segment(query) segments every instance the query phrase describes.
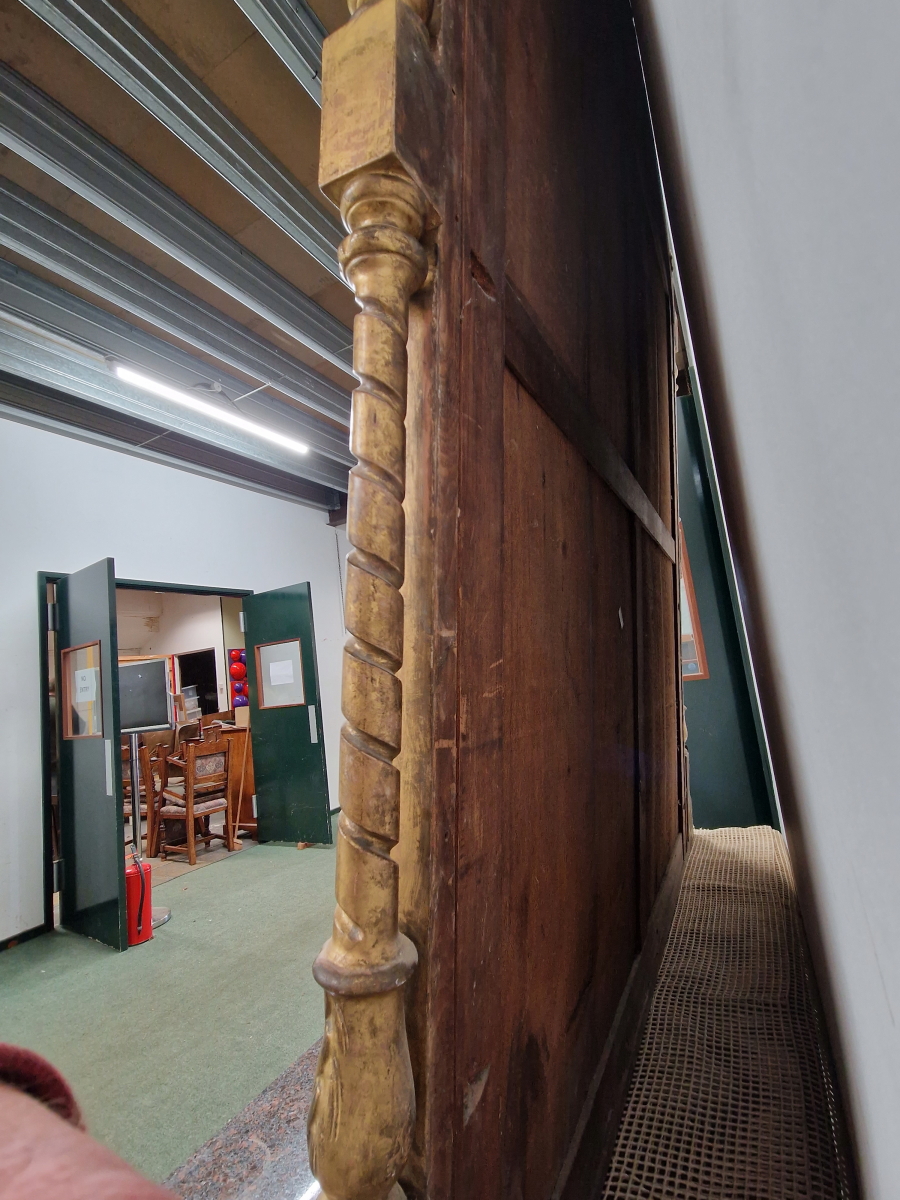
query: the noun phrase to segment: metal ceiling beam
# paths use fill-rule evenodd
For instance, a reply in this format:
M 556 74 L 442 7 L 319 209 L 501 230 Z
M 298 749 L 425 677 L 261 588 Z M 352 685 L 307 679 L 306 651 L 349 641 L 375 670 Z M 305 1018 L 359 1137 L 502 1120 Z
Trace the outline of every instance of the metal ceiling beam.
M 321 78 L 322 44 L 328 32 L 315 14 L 303 0 L 236 0 L 237 4 L 295 78 L 321 108 Z
M 309 194 L 221 102 L 130 10 L 116 0 L 22 0 L 25 6 L 98 67 L 332 274 L 340 278 L 336 249 L 343 235 L 338 221 L 318 207 Z
M 0 370 L 46 385 L 258 461 L 344 491 L 347 477 L 347 446 L 336 430 L 298 411 L 295 407 L 259 392 L 250 396 L 244 383 L 79 298 L 0 259 Z M 123 383 L 111 371 L 108 359 L 118 361 L 227 412 L 238 411 L 251 420 L 310 445 L 310 454 L 299 456 L 177 404 Z
M 345 326 L 139 166 L 8 67 L 0 63 L 0 142 L 35 166 L 294 339 L 348 373 L 352 370 L 352 335 Z
M 277 398 L 209 365 L 205 362 L 38 277 L 0 259 L 0 320 L 6 311 L 87 348 L 104 358 L 111 357 L 141 369 L 171 385 L 188 391 L 202 385 L 215 396 L 233 402 L 244 396 L 236 406 L 248 417 L 308 443 L 313 450 L 342 465 L 343 472 L 356 461 L 350 452 L 348 435 Z
M 55 350 L 29 331 L 9 325 L 0 310 L 0 371 L 12 377 L 31 381 L 150 423 L 155 426 L 227 451 L 330 486 L 337 486 L 329 475 L 314 469 L 298 469 L 286 452 L 280 454 L 273 446 L 271 453 L 262 442 L 254 443 L 250 437 L 159 399 L 119 381 L 105 367 L 101 361 L 79 360 L 64 350 Z
M 260 463 L 252 462 L 219 447 L 210 445 L 41 385 L 0 373 L 0 417 L 131 455 L 257 492 L 340 515 L 345 497 L 338 491 Z
M 350 394 L 166 278 L 8 180 L 0 177 L 0 244 L 124 310 L 147 323 L 261 383 L 271 381 L 277 392 L 343 423 L 349 423 Z
M 0 259 L 0 327 L 7 336 L 15 322 L 25 323 L 27 335 L 41 348 L 50 348 L 80 362 L 90 361 L 106 372 L 108 358 L 139 370 L 170 385 L 244 415 L 310 445 L 319 468 L 337 473 L 329 481 L 338 484 L 345 476 L 348 466 L 355 461 L 350 453 L 347 434 L 284 401 L 262 392 L 221 370 L 30 273 Z M 289 460 L 302 466 L 313 459 Z M 328 464 L 318 463 L 319 455 L 332 461 Z

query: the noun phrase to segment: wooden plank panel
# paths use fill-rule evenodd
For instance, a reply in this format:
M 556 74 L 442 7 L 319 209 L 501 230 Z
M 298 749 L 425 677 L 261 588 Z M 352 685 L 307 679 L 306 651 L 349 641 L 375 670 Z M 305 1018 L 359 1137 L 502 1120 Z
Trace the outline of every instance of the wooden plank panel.
M 428 928 L 426 1044 L 412 1046 L 416 1061 L 418 1119 L 412 1179 L 419 1192 L 425 1190 L 417 1174 L 422 1167 L 430 1200 L 448 1200 L 452 1194 L 456 1131 L 460 1122 L 456 1065 L 457 828 L 458 824 L 459 710 L 458 629 L 459 615 L 460 411 L 469 391 L 460 388 L 463 336 L 469 337 L 469 324 L 460 318 L 463 288 L 469 286 L 468 251 L 460 232 L 465 209 L 464 162 L 465 111 L 462 104 L 453 104 L 448 114 L 446 186 L 442 224 L 438 232 L 438 268 L 432 310 L 430 370 L 424 373 L 422 406 L 430 415 L 432 437 L 430 487 L 420 525 L 433 539 L 433 575 L 430 582 L 432 617 L 431 671 L 432 675 L 432 792 L 422 800 L 429 805 L 431 828 Z M 442 67 L 456 94 L 463 94 L 466 38 L 473 32 L 464 5 L 452 5 L 442 14 Z
M 581 5 L 548 5 L 537 0 L 510 0 L 505 7 L 507 32 L 506 101 L 508 176 L 507 203 L 507 273 L 532 305 L 556 350 L 580 384 L 584 385 L 586 364 L 587 273 L 583 269 L 583 237 L 588 197 L 584 183 L 585 157 L 583 141 L 582 82 L 587 60 L 583 52 Z
M 491 668 L 502 665 L 502 726 L 479 725 L 477 758 L 468 758 L 465 747 L 477 738 L 469 706 L 461 740 L 457 952 L 457 1053 L 465 1052 L 459 1149 L 474 1165 L 456 1168 L 454 1195 L 545 1197 L 553 1190 L 636 952 L 633 702 L 628 682 L 632 674 L 631 567 L 626 552 L 629 516 L 534 400 L 507 373 L 503 394 L 502 664 L 482 663 L 482 700 L 498 690 Z M 487 809 L 485 783 L 466 778 L 500 764 L 502 787 Z M 472 670 L 466 631 L 460 630 L 460 674 Z M 466 1192 L 459 1190 L 461 1173 L 471 1170 Z M 482 708 L 481 722 L 497 715 Z
M 632 519 L 596 476 L 592 476 L 594 607 L 593 611 L 594 729 L 594 790 L 599 839 L 595 868 L 604 894 L 596 932 L 598 961 L 602 964 L 595 1017 L 605 1037 L 639 946 L 637 901 L 638 881 L 637 869 L 634 659 L 635 596 L 630 547 Z
M 670 857 L 673 843 L 678 835 L 678 810 L 680 766 L 680 719 L 678 700 L 675 628 L 672 618 L 675 603 L 674 574 L 672 566 L 646 537 L 642 537 L 638 546 L 643 584 L 641 603 L 643 644 L 641 671 L 642 738 L 640 748 L 643 823 L 641 851 L 641 929 L 645 928 Z
M 432 693 L 434 685 L 434 612 L 432 591 L 435 547 L 431 518 L 432 504 L 434 436 L 433 342 L 429 334 L 433 318 L 432 295 L 421 292 L 410 305 L 410 349 L 406 422 L 407 446 L 404 512 L 406 525 L 405 577 L 402 591 L 405 615 L 403 661 L 399 675 L 402 685 L 402 748 L 397 762 L 400 772 L 400 805 L 399 842 L 393 853 L 399 867 L 399 919 L 401 931 L 411 938 L 418 952 L 418 966 L 406 988 L 407 1028 L 417 1100 L 416 1124 L 412 1152 L 406 1166 L 404 1180 L 421 1189 L 426 1176 L 425 1151 L 429 1088 L 427 1051 L 430 1019 L 431 943 L 431 857 L 434 778 Z
M 506 942 L 503 962 L 509 1018 L 505 1085 L 502 1196 L 544 1197 L 551 1188 L 577 1116 L 596 1049 L 596 1023 L 588 1019 L 596 986 L 596 935 L 600 918 L 597 870 L 598 835 L 593 764 L 592 535 L 590 476 L 582 458 L 525 391 L 508 383 L 505 388 L 504 529 L 504 743 Z
M 636 420 L 635 431 L 634 473 L 669 532 L 673 534 L 672 517 L 673 479 L 671 457 L 671 412 L 674 393 L 674 378 L 671 361 L 671 313 L 668 289 L 657 285 L 643 287 L 634 299 L 632 312 L 634 349 L 633 359 L 635 412 Z M 652 282 L 657 274 L 656 256 L 646 231 L 639 231 L 640 235 L 635 251 L 640 267 L 638 277 Z
M 298 82 L 236 4 L 215 0 L 192 0 L 189 5 L 160 4 L 158 0 L 129 0 L 128 7 L 139 17 L 293 175 L 326 211 L 336 211 L 318 190 L 318 151 L 320 116 L 318 106 Z M 349 15 L 345 4 L 343 15 L 345 21 Z
M 128 7 L 202 80 L 256 34 L 254 28 L 237 5 L 224 4 L 219 0 L 191 0 L 191 5 L 175 5 L 154 0 L 128 0 Z
M 644 770 L 642 823 L 636 806 L 639 725 L 649 757 L 669 755 L 677 729 L 674 690 L 674 592 L 659 573 L 666 558 L 582 456 L 587 442 L 577 434 L 599 417 L 622 457 L 651 477 L 663 535 L 671 520 L 671 487 L 658 465 L 671 454 L 660 424 L 665 402 L 659 314 L 665 312 L 664 230 L 631 159 L 649 150 L 643 132 L 631 125 L 644 94 L 628 6 L 514 0 L 505 9 L 485 0 L 460 0 L 443 8 L 442 61 L 454 98 L 449 195 L 439 246 L 437 387 L 434 522 L 435 533 L 433 915 L 428 969 L 434 1026 L 428 1051 L 427 1189 L 431 1200 L 544 1200 L 555 1191 L 604 1060 L 626 1067 L 648 987 L 628 988 L 640 939 L 642 897 L 656 898 L 678 811 L 667 760 Z M 515 292 L 556 365 L 555 411 L 521 385 L 543 375 L 522 369 L 535 341 L 511 316 Z M 602 1095 L 621 1096 L 624 1081 L 603 1076 Z M 516 380 L 502 374 L 503 358 L 516 363 Z M 614 1026 L 629 1045 L 607 1044 Z
M 502 378 L 493 397 L 473 387 L 480 411 L 469 410 L 461 426 L 460 536 L 459 559 L 459 753 L 457 837 L 456 1084 L 454 1099 L 457 1119 L 454 1159 L 454 1196 L 501 1195 L 500 1131 L 506 1002 L 497 1003 L 497 985 L 508 917 L 501 883 L 507 828 L 503 773 L 504 613 L 499 591 L 505 556 L 503 537 L 503 473 L 496 468 L 503 438 Z M 471 300 L 487 334 L 491 331 L 489 299 L 473 290 Z M 480 357 L 489 364 L 495 344 L 472 337 L 473 363 Z M 504 980 L 501 993 L 509 994 Z
M 503 736 L 503 612 L 498 585 L 503 571 L 503 296 L 501 287 L 505 250 L 506 157 L 496 115 L 503 112 L 504 58 L 502 11 L 490 0 L 466 0 L 461 19 L 461 85 L 466 99 L 458 125 L 461 143 L 458 269 L 461 319 L 458 388 L 458 673 L 456 835 L 455 1079 L 452 1098 L 452 1197 L 501 1196 L 500 1130 L 506 1005 L 498 999 L 498 965 L 502 952 L 506 915 L 497 886 L 504 845 Z
M 628 88 L 629 56 L 637 57 L 624 6 L 609 3 L 591 6 L 592 29 L 590 34 L 594 67 L 586 81 L 586 105 L 594 117 L 595 136 L 590 139 L 590 153 L 585 155 L 586 185 L 589 189 L 590 205 L 584 230 L 585 248 L 589 263 L 589 400 L 594 414 L 629 467 L 633 469 L 633 450 L 629 397 L 622 394 L 629 354 L 628 309 L 624 296 L 631 273 L 627 240 L 624 233 L 631 209 L 626 185 L 629 153 L 627 144 L 634 134 L 624 116 L 623 92 Z
M 684 854 L 680 840 L 676 842 L 663 884 L 656 899 L 643 945 L 629 975 L 567 1155 L 550 1200 L 599 1200 L 627 1099 L 631 1073 L 641 1042 L 643 1028 L 650 1008 L 660 962 L 663 956 L 683 874 Z
M 600 425 L 583 390 L 551 348 L 529 307 L 512 282 L 507 278 L 505 289 L 505 351 L 507 364 L 521 383 L 628 509 L 633 512 L 646 530 L 674 563 L 676 556 L 676 546 L 670 530 L 670 505 L 666 505 L 666 520 L 661 517 Z

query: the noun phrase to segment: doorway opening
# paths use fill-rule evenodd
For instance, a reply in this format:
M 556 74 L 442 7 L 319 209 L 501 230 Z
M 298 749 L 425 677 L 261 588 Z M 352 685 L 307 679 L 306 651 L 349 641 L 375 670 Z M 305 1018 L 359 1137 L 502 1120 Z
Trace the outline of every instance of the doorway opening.
M 301 846 L 332 842 L 311 601 L 307 583 L 263 593 L 115 579 L 113 560 L 105 560 L 71 576 L 40 576 L 44 728 L 45 872 L 45 929 L 62 925 L 122 949 L 135 942 L 125 919 L 134 899 L 127 892 L 124 863 L 129 845 L 144 859 L 151 888 L 232 856 L 235 851 L 262 841 Z M 162 694 L 150 724 L 121 720 L 143 702 L 132 690 L 143 677 L 156 679 Z M 81 929 L 78 915 L 102 894 L 105 916 L 98 927 L 92 918 Z M 78 704 L 59 699 L 80 685 Z M 251 605 L 253 628 L 246 636 L 246 605 Z M 72 674 L 67 693 L 60 675 Z M 146 897 L 145 875 L 141 874 L 141 897 Z
M 328 934 L 334 909 L 334 856 L 310 588 L 304 583 L 257 594 L 117 579 L 111 558 L 71 574 L 39 577 L 45 803 L 46 933 L 1 958 L 0 1018 L 13 1038 L 57 1060 L 88 1102 L 103 1141 L 160 1182 L 284 1070 L 308 1072 L 312 1045 L 321 1032 L 321 991 L 310 975 L 297 983 L 296 958 L 312 960 Z M 151 852 L 146 774 L 128 790 L 134 737 L 141 765 L 161 753 L 170 767 L 169 784 L 184 785 L 190 748 L 195 761 L 227 739 L 232 806 L 208 816 L 209 846 L 196 839 L 196 863 L 185 854 L 186 814 L 158 811 L 170 853 Z M 133 836 L 150 871 L 151 908 L 170 907 L 173 918 L 144 943 L 131 942 L 131 876 L 126 876 Z M 131 1040 L 136 1029 L 141 1077 L 155 1102 L 129 1098 L 134 1062 L 108 1049 Z M 210 1013 L 226 1021 L 230 1039 L 227 1061 L 210 1051 Z M 213 1120 L 192 1082 L 196 1078 L 218 1097 Z M 260 1047 L 259 1031 L 277 1013 L 278 1035 Z M 140 689 L 151 677 L 157 689 L 142 718 Z M 231 817 L 238 852 L 226 849 L 225 823 Z M 66 1012 L 66 1040 L 56 1043 L 58 1011 Z
M 124 835 L 126 845 L 140 844 L 155 887 L 193 871 L 225 860 L 235 851 L 256 843 L 255 788 L 250 729 L 236 724 L 229 670 L 230 655 L 245 655 L 241 616 L 244 593 L 230 593 L 129 582 L 128 586 L 116 583 L 116 616 L 121 704 L 125 700 L 123 666 L 162 659 L 169 684 L 171 715 L 168 729 L 148 729 L 133 740 L 123 735 L 121 747 L 125 812 Z M 195 823 L 189 838 L 185 820 L 163 815 L 185 797 L 188 750 L 193 742 L 220 749 L 224 741 L 229 746 L 221 782 L 228 791 L 228 804 Z M 131 749 L 136 742 L 140 760 L 138 774 L 141 791 L 139 844 L 132 802 Z M 193 800 L 201 806 L 220 798 L 216 784 L 199 785 Z M 218 754 L 201 755 L 195 747 L 192 769 L 201 770 L 220 765 Z
M 220 712 L 216 664 L 216 654 L 213 648 L 178 655 L 176 659 L 177 671 L 180 681 L 180 693 L 197 700 L 196 707 L 202 717 Z

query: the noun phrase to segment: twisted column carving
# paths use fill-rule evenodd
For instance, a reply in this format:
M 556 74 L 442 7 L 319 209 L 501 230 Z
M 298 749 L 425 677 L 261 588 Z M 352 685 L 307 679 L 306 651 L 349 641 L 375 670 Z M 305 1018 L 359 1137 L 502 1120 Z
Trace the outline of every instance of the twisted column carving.
M 403 624 L 405 431 L 408 301 L 427 279 L 427 259 L 421 243 L 427 204 L 418 187 L 400 170 L 362 172 L 345 187 L 340 205 L 348 234 L 339 251 L 340 263 L 362 309 L 354 321 L 354 369 L 360 381 L 352 400 L 351 447 L 359 462 L 350 473 L 347 532 L 352 547 L 347 566 L 342 702 L 346 722 L 341 733 L 340 800 L 336 873 L 336 908 L 332 935 L 314 964 L 314 976 L 326 992 L 326 1029 L 309 1123 L 311 1167 L 329 1200 L 393 1200 L 403 1195 L 396 1181 L 409 1153 L 415 1116 L 415 1097 L 405 1027 L 403 986 L 417 964 L 415 946 L 399 931 L 397 866 L 389 855 L 399 836 L 399 773 L 393 762 L 400 750 L 401 688 L 397 675 L 402 660 Z
M 400 749 L 403 628 L 405 428 L 409 299 L 427 280 L 427 259 L 421 243 L 424 229 L 438 223 L 439 157 L 447 92 L 431 52 L 427 23 L 432 0 L 350 0 L 351 19 L 324 42 L 320 183 L 326 195 L 340 206 L 348 235 L 339 249 L 340 264 L 361 308 L 354 322 L 354 370 L 360 380 L 352 398 L 351 447 L 359 462 L 350 473 L 347 530 L 350 543 L 345 602 L 346 640 L 343 661 L 340 803 L 336 863 L 336 906 L 332 935 L 314 964 L 314 975 L 326 992 L 326 1026 L 309 1120 L 310 1163 L 327 1200 L 403 1200 L 398 1178 L 410 1151 L 415 1119 L 415 1095 L 405 1023 L 404 986 L 416 966 L 416 948 L 399 930 L 398 868 L 390 853 L 399 838 L 400 781 L 395 761 Z

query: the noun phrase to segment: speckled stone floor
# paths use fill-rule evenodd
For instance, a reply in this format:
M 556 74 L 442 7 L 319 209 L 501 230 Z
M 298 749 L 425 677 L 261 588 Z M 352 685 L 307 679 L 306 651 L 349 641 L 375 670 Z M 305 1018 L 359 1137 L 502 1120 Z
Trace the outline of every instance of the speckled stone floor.
M 165 1186 L 183 1200 L 300 1200 L 310 1191 L 316 1194 L 307 1156 L 306 1127 L 320 1045 L 319 1041 L 271 1084 L 216 1135 L 197 1151 L 165 1181 Z

